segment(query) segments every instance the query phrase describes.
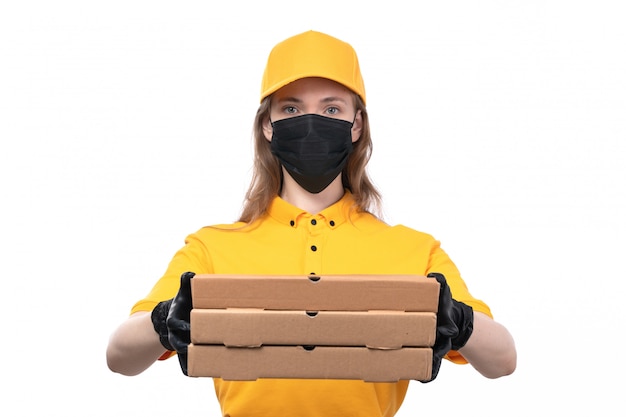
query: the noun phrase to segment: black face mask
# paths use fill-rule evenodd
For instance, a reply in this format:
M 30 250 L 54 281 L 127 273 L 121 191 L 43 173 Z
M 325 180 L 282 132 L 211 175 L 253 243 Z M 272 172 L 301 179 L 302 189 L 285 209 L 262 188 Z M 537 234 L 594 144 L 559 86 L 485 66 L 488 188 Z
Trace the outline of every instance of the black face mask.
M 346 121 L 327 117 L 315 114 L 307 114 L 272 122 L 273 132 L 271 143 L 271 150 L 288 172 L 298 184 L 310 193 L 318 193 L 325 189 L 343 170 L 353 149 L 351 129 L 354 123 Z

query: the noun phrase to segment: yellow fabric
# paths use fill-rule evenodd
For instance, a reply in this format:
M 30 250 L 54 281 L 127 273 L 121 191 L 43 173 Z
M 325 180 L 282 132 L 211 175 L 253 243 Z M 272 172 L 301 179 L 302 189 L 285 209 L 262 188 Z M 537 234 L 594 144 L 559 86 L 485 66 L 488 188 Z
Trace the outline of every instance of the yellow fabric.
M 261 101 L 266 97 L 286 85 L 299 79 L 310 77 L 317 77 L 326 78 L 338 82 L 359 95 L 363 102 L 366 102 L 365 89 L 356 52 L 349 44 L 323 33 L 312 31 L 307 31 L 282 41 L 273 48 L 269 55 L 262 80 L 261 93 Z
M 158 302 L 176 296 L 182 272 L 211 273 L 292 275 L 297 274 L 410 274 L 426 275 L 430 272 L 439 272 L 445 275 L 454 298 L 470 305 L 476 310 L 492 316 L 487 305 L 471 296 L 456 267 L 432 236 L 401 226 L 390 226 L 367 213 L 356 213 L 353 209 L 353 197 L 348 192 L 339 202 L 316 215 L 309 214 L 276 197 L 265 216 L 249 226 L 243 223 L 205 227 L 187 237 L 185 246 L 176 253 L 165 274 L 156 284 L 146 298 L 135 304 L 132 311 L 150 311 Z M 368 383 L 357 381 L 262 379 L 252 382 L 225 381 L 215 378 L 214 382 L 217 396 L 222 408 L 223 415 L 232 417 L 247 416 L 296 415 L 301 417 L 312 416 L 393 416 L 401 405 L 408 387 L 407 380 L 396 383 Z M 466 362 L 457 352 L 450 352 L 448 359 L 458 363 Z

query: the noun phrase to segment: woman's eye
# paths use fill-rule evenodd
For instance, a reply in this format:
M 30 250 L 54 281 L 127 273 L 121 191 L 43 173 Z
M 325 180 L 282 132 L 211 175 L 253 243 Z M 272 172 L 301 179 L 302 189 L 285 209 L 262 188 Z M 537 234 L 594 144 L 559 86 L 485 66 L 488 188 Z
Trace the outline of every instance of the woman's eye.
M 289 106 L 284 108 L 285 113 L 290 114 L 294 114 L 298 111 L 297 110 L 296 108 L 292 106 Z
M 336 107 L 331 107 L 327 109 L 327 113 L 331 115 L 335 115 L 339 113 L 339 109 Z

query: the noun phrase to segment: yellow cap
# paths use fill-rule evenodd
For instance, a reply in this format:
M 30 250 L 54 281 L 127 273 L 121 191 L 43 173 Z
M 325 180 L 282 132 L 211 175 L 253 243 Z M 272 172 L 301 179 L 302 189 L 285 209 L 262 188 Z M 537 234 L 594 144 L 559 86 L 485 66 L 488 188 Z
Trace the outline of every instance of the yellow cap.
M 364 85 L 356 52 L 349 44 L 328 35 L 311 30 L 289 38 L 276 45 L 270 53 L 263 76 L 261 92 L 261 100 L 288 84 L 299 79 L 310 77 L 319 77 L 332 80 L 345 86 L 360 96 L 364 103 L 366 99 Z

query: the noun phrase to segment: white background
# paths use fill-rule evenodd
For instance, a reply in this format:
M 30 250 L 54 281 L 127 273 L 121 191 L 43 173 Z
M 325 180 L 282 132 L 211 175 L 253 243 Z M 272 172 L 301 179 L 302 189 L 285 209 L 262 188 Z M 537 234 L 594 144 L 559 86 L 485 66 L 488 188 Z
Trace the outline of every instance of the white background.
M 0 136 L 2 316 L 1 336 L 2 406 L 13 416 L 117 416 L 220 415 L 210 379 L 184 378 L 175 360 L 159 363 L 138 377 L 125 377 L 109 372 L 104 359 L 109 334 L 127 317 L 131 305 L 146 294 L 188 234 L 205 225 L 235 221 L 249 181 L 251 162 L 251 129 L 265 60 L 272 46 L 287 37 L 313 28 L 350 42 L 358 51 L 366 84 L 375 149 L 369 170 L 385 199 L 386 220 L 433 234 L 456 262 L 474 295 L 487 301 L 496 317 L 514 334 L 519 354 L 518 370 L 510 378 L 485 380 L 469 366 L 444 365 L 438 379 L 430 384 L 412 383 L 400 416 L 429 415 L 619 415 L 623 410 L 623 322 L 626 189 L 626 27 L 619 1 L 280 2 L 267 0 L 258 2 L 38 1 L 3 2 L 0 10 Z

